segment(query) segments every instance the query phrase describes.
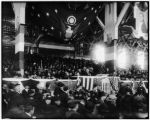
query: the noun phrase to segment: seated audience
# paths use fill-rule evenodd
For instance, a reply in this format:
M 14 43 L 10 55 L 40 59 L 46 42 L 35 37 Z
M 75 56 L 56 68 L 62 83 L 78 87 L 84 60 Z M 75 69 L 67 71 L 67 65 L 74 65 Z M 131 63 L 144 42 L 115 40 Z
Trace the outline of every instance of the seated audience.
M 107 94 L 100 90 L 98 86 L 95 86 L 93 90 L 91 91 L 87 90 L 83 87 L 79 86 L 76 88 L 71 90 L 63 84 L 59 82 L 55 82 L 57 83 L 57 87 L 54 88 L 54 92 L 57 92 L 52 96 L 50 92 L 46 91 L 39 87 L 35 88 L 38 90 L 32 89 L 34 88 L 26 87 L 25 89 L 29 88 L 29 97 L 24 103 L 23 100 L 23 96 L 21 96 L 25 93 L 20 94 L 20 90 L 18 84 L 13 85 L 11 84 L 9 89 L 7 90 L 10 92 L 6 92 L 7 85 L 3 84 L 3 93 L 8 95 L 8 106 L 7 111 L 3 112 L 2 117 L 5 118 L 15 118 L 13 119 L 22 118 L 40 118 L 45 119 L 43 118 L 56 119 L 63 119 L 67 118 L 69 119 L 84 118 L 91 119 L 89 118 L 102 119 L 111 119 L 126 118 L 124 119 L 133 118 L 147 118 L 148 116 L 148 96 L 146 92 L 144 87 L 141 85 L 139 85 L 135 93 L 132 92 L 132 88 L 130 88 L 134 86 L 125 85 L 127 86 L 121 86 L 120 89 L 117 94 L 114 92 Z

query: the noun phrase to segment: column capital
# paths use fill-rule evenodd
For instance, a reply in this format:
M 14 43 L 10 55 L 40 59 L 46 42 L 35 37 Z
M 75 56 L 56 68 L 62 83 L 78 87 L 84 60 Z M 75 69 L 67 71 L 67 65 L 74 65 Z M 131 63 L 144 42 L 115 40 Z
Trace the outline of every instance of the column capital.
M 13 2 L 12 5 L 14 11 L 15 17 L 15 29 L 18 29 L 20 24 L 25 24 L 25 11 L 26 3 L 24 2 L 25 3 Z
M 21 3 L 22 2 L 18 3 L 20 2 L 13 2 L 12 5 L 14 12 L 14 13 L 19 12 L 21 11 L 17 11 L 21 8 L 25 8 L 26 7 L 26 3 L 25 2 Z

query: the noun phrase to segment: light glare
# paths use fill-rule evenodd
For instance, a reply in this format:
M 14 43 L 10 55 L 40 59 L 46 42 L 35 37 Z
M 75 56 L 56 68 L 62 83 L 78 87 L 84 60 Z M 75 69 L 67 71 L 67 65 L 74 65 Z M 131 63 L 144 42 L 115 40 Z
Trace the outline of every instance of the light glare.
M 97 62 L 105 62 L 105 50 L 104 46 L 100 45 L 96 45 L 93 50 L 93 57 L 96 61 Z
M 127 52 L 125 48 L 124 48 L 120 50 L 118 54 L 117 61 L 118 67 L 121 68 L 126 68 L 127 66 Z
M 137 63 L 141 69 L 144 69 L 144 56 L 145 58 L 144 53 L 145 52 L 139 51 L 137 55 Z

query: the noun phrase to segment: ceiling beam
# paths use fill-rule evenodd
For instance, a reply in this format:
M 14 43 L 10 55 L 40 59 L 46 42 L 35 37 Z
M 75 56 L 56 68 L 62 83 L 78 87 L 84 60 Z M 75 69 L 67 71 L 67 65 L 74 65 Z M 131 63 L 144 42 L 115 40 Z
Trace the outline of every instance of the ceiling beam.
M 99 17 L 97 16 L 96 18 L 99 24 L 102 28 L 104 31 L 105 26 Z
M 76 49 L 74 47 L 68 46 L 58 45 L 54 45 L 50 44 L 52 45 L 48 44 L 44 44 L 40 43 L 39 46 L 39 48 L 43 48 L 52 49 L 61 50 L 74 51 Z
M 76 49 L 72 46 L 68 46 L 61 44 L 62 45 L 57 45 L 49 43 L 39 43 L 39 48 L 53 49 L 60 50 L 64 50 L 73 51 Z M 25 46 L 34 47 L 32 45 L 34 44 L 27 42 L 25 42 Z M 11 45 L 15 45 L 15 41 L 16 40 L 12 41 L 8 44 L 11 46 Z
M 41 38 L 45 35 L 42 34 L 41 33 L 35 41 L 34 40 L 33 47 L 37 47 L 39 45 Z
M 116 23 L 116 27 L 118 27 L 122 20 L 130 5 L 130 3 L 125 3 L 125 4 L 121 11 L 119 15 Z

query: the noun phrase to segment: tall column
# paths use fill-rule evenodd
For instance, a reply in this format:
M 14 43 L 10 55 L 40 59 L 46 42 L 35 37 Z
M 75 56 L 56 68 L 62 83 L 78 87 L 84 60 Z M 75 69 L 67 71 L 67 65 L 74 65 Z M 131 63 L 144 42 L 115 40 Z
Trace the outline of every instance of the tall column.
M 24 76 L 24 38 L 25 30 L 24 32 L 25 17 L 25 11 L 26 3 L 22 3 L 14 2 L 12 5 L 14 10 L 15 16 L 15 28 L 16 32 L 15 41 L 15 52 L 16 58 L 18 65 L 17 63 L 17 68 L 18 68 L 20 72 L 22 77 Z
M 106 61 L 105 66 L 110 69 L 109 70 L 112 74 L 113 70 L 114 72 L 116 68 L 116 63 L 115 61 L 116 57 L 115 52 L 116 54 L 116 41 L 114 40 L 118 39 L 118 27 L 116 27 L 117 17 L 117 3 L 116 2 L 112 3 L 106 4 L 105 9 L 105 20 L 104 35 L 104 41 L 106 44 Z
M 110 64 L 112 64 L 107 66 L 111 66 L 114 70 L 116 70 L 116 66 L 117 52 L 116 40 L 118 40 L 118 27 L 127 11 L 130 5 L 130 3 L 125 3 L 118 17 L 117 14 L 117 4 L 115 1 L 114 3 L 106 4 L 105 9 L 105 22 L 104 37 L 104 41 L 107 45 L 106 60 L 110 61 Z
M 118 39 L 118 32 L 115 26 L 117 21 L 117 3 L 116 2 L 114 3 L 106 4 L 105 9 L 105 22 L 104 37 L 104 42 L 111 42 L 111 40 L 116 39 Z

